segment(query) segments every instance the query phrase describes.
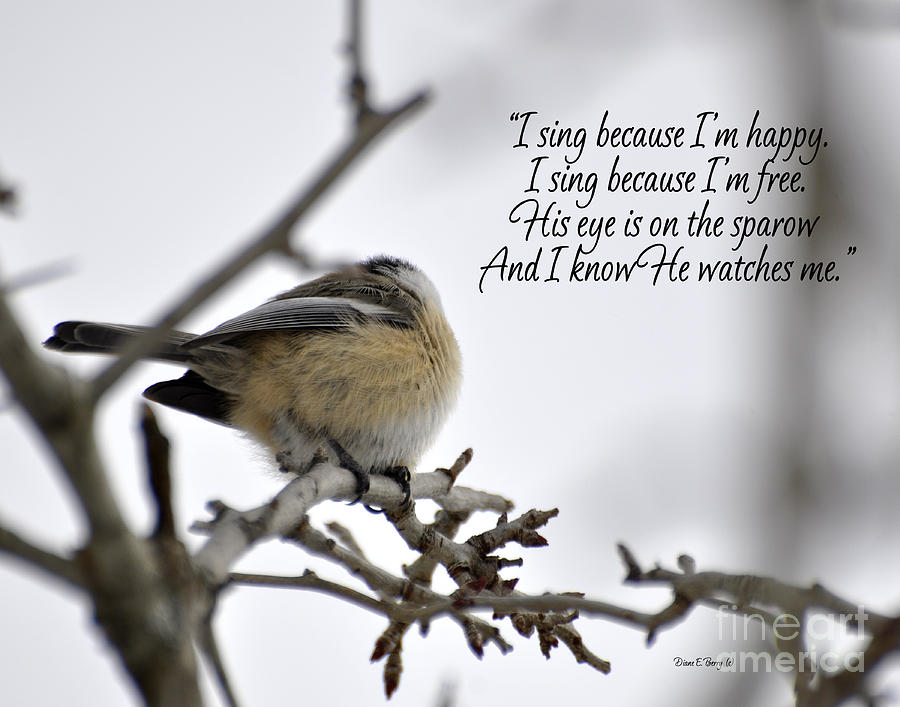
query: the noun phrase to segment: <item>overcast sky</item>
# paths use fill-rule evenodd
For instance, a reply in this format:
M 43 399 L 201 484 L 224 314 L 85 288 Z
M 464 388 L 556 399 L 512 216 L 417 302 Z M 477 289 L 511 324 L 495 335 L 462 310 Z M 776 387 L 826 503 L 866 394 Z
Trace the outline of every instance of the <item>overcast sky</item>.
M 447 466 L 469 445 L 476 458 L 459 482 L 512 497 L 518 509 L 559 507 L 561 515 L 545 529 L 550 547 L 526 552 L 519 588 L 529 592 L 581 590 L 591 597 L 656 610 L 669 599 L 664 591 L 623 586 L 614 543 L 625 540 L 643 561 L 671 564 L 685 551 L 704 569 L 771 574 L 803 584 L 816 580 L 879 611 L 896 611 L 898 359 L 898 223 L 900 42 L 895 29 L 844 11 L 842 3 L 640 2 L 393 2 L 366 7 L 365 50 L 375 105 L 391 105 L 426 87 L 433 93 L 429 107 L 380 142 L 324 199 L 296 235 L 324 260 L 391 253 L 418 263 L 436 283 L 464 355 L 465 381 L 458 408 L 421 467 Z M 351 126 L 346 102 L 343 3 L 127 3 L 0 2 L 0 177 L 17 185 L 21 200 L 16 219 L 0 216 L 0 264 L 4 280 L 62 261 L 69 275 L 17 293 L 13 301 L 35 346 L 64 318 L 147 323 L 262 227 L 335 151 Z M 801 171 L 805 192 L 764 196 L 752 208 L 738 195 L 711 195 L 711 208 L 721 215 L 822 216 L 811 240 L 751 237 L 736 253 L 752 259 L 767 242 L 772 260 L 833 261 L 840 281 L 828 283 L 650 283 L 647 269 L 629 283 L 503 282 L 490 270 L 478 292 L 482 269 L 504 245 L 513 259 L 530 259 L 542 247 L 542 269 L 558 244 L 568 274 L 579 238 L 529 237 L 509 213 L 525 197 L 538 147 L 515 148 L 521 124 L 511 114 L 535 111 L 528 127 L 584 127 L 587 143 L 566 174 L 599 175 L 589 207 L 573 205 L 587 194 L 558 194 L 561 212 L 624 221 L 630 212 L 682 218 L 704 204 L 703 194 L 609 194 L 607 177 L 616 151 L 591 144 L 607 110 L 607 126 L 686 126 L 689 141 L 704 110 L 745 135 L 757 109 L 763 126 L 808 128 L 800 155 L 809 159 L 818 127 L 824 132 L 817 157 L 808 168 L 776 158 L 770 169 Z M 674 658 L 723 651 L 713 613 L 697 613 L 646 649 L 641 633 L 598 620 L 579 620 L 587 644 L 614 665 L 608 677 L 579 665 L 562 649 L 547 663 L 536 645 L 503 628 L 515 651 L 476 660 L 450 622 L 436 621 L 428 638 L 408 637 L 397 705 L 435 704 L 442 685 L 452 685 L 460 705 L 505 700 L 522 704 L 685 704 L 684 695 L 746 694 L 746 704 L 787 704 L 791 693 L 783 675 L 739 677 L 674 667 Z M 329 597 L 244 588 L 225 595 L 216 628 L 244 704 L 380 704 L 382 666 L 367 661 L 384 621 Z M 4 704 L 134 704 L 136 696 L 91 623 L 89 606 L 16 564 L 0 562 L 0 681 Z M 280 488 L 266 456 L 237 433 L 165 410 L 159 418 L 173 439 L 179 521 L 185 530 L 213 497 L 244 508 L 264 501 Z M 19 413 L 8 409 L 0 418 L 4 456 L 0 516 L 3 523 L 60 551 L 76 547 L 84 531 L 52 465 Z M 150 514 L 135 430 L 139 391 L 177 370 L 143 363 L 123 379 L 99 411 L 98 432 L 117 493 L 137 530 L 147 530 Z M 184 323 L 184 329 L 203 331 L 309 276 L 282 262 L 266 260 Z M 370 556 L 395 572 L 412 557 L 385 522 L 358 509 L 330 503 L 315 510 L 315 522 L 339 519 L 354 530 Z M 693 262 L 727 258 L 734 243 L 721 239 L 628 239 L 620 231 L 599 243 L 594 259 L 632 262 L 642 247 L 662 241 Z M 706 171 L 709 149 L 621 149 L 621 164 L 634 171 Z M 272 543 L 253 550 L 240 567 L 288 575 L 308 568 L 343 581 L 339 570 Z M 768 155 L 765 148 L 729 150 L 731 170 L 755 173 Z M 99 360 L 46 354 L 76 372 L 96 371 Z M 548 149 L 546 166 L 565 172 L 564 150 Z M 495 522 L 481 514 L 466 529 L 478 533 Z

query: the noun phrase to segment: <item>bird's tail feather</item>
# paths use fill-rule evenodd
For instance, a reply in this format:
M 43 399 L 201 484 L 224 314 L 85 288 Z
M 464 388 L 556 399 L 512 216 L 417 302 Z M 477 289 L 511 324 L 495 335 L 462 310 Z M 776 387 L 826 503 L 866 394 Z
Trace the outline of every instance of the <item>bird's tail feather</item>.
M 146 333 L 149 327 L 78 321 L 65 321 L 56 325 L 52 336 L 42 343 L 45 347 L 52 350 L 67 352 L 104 353 L 116 353 L 126 346 L 129 341 Z M 194 338 L 194 334 L 173 330 L 167 334 L 166 339 L 159 344 L 158 348 L 149 354 L 148 358 L 178 363 L 185 363 L 192 357 L 189 353 L 181 349 L 181 345 Z

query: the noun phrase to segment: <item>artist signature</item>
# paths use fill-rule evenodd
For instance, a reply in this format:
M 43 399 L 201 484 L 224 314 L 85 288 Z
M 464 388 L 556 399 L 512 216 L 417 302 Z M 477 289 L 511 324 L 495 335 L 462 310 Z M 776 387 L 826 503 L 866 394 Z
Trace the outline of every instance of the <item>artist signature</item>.
M 729 657 L 724 657 L 720 659 L 715 659 L 708 656 L 706 657 L 697 657 L 693 658 L 679 657 L 675 657 L 673 660 L 675 667 L 715 668 L 716 670 L 720 670 L 732 667 L 733 663 L 733 658 Z

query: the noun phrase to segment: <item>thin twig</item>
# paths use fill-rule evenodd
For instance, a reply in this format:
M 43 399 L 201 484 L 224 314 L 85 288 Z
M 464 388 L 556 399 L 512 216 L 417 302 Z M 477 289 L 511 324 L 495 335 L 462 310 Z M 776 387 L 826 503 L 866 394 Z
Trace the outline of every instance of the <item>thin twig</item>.
M 338 544 L 307 523 L 302 523 L 287 539 L 302 546 L 311 554 L 322 557 L 343 567 L 346 571 L 362 580 L 372 591 L 384 597 L 401 597 L 406 601 L 422 604 L 439 599 L 441 597 L 425 587 L 413 584 L 402 578 L 394 575 L 368 560 L 364 556 L 348 547 Z
M 650 583 L 670 585 L 676 593 L 690 602 L 696 602 L 701 599 L 714 600 L 735 605 L 740 608 L 753 604 L 780 608 L 795 615 L 818 609 L 831 613 L 848 617 L 847 624 L 857 626 L 860 619 L 868 630 L 876 633 L 893 619 L 875 612 L 864 610 L 862 606 L 838 596 L 818 583 L 803 587 L 786 583 L 771 577 L 746 574 L 732 574 L 708 571 L 683 573 L 670 570 L 658 566 L 645 571 L 641 570 L 630 551 L 620 545 L 620 553 L 628 570 L 626 581 L 638 583 Z
M 365 559 L 365 554 L 350 529 L 341 524 L 336 521 L 326 523 L 326 527 L 331 534 L 345 547 L 355 553 L 360 557 Z
M 252 586 L 272 586 L 309 589 L 336 596 L 379 614 L 390 616 L 394 605 L 371 597 L 358 591 L 335 582 L 323 579 L 311 571 L 307 571 L 302 576 L 284 577 L 246 573 L 231 573 L 229 577 L 230 583 Z
M 48 282 L 72 274 L 73 266 L 71 259 L 64 259 L 41 265 L 22 273 L 17 274 L 5 280 L 0 286 L 3 292 L 8 293 L 18 292 L 28 287 L 44 284 Z
M 340 597 L 388 617 L 411 623 L 417 622 L 424 623 L 443 615 L 455 615 L 464 610 L 488 610 L 500 614 L 509 614 L 519 612 L 554 612 L 577 611 L 582 614 L 608 618 L 629 625 L 646 628 L 652 625 L 658 615 L 640 612 L 621 606 L 568 594 L 556 594 L 534 595 L 518 594 L 504 597 L 490 594 L 481 594 L 469 597 L 461 603 L 458 599 L 439 594 L 425 588 L 417 589 L 417 599 L 427 603 L 418 604 L 412 603 L 394 604 L 376 599 L 340 584 L 321 579 L 315 574 L 308 572 L 300 576 L 286 576 L 233 573 L 229 575 L 230 582 L 238 584 L 292 588 L 311 588 Z M 385 572 L 377 568 L 379 573 Z
M 363 603 L 366 608 L 383 613 L 391 622 L 377 640 L 371 659 L 376 660 L 395 653 L 409 627 L 418 620 L 420 607 L 438 605 L 443 607 L 442 612 L 454 618 L 467 637 L 473 632 L 499 647 L 503 654 L 511 647 L 505 642 L 497 629 L 482 619 L 468 615 L 458 610 L 456 600 L 431 590 L 428 584 L 398 577 L 375 565 L 351 549 L 333 541 L 307 523 L 301 523 L 288 539 L 301 544 L 308 551 L 343 566 L 349 573 L 362 579 L 372 591 L 381 597 L 381 601 L 369 598 Z M 355 601 L 354 589 L 346 593 L 339 583 L 333 586 L 308 578 L 307 574 L 299 578 L 257 578 L 259 584 L 269 580 L 272 585 L 305 587 L 313 585 L 316 590 L 328 592 L 348 601 Z M 451 514 L 444 513 L 434 525 L 443 528 L 459 520 L 448 519 Z M 399 603 L 389 602 L 387 597 L 398 597 L 403 600 Z M 420 622 L 424 629 L 427 625 L 427 619 Z
M 176 527 L 172 499 L 172 485 L 170 467 L 170 442 L 160 429 L 150 406 L 142 403 L 141 429 L 144 439 L 148 476 L 157 511 L 157 518 L 153 536 L 160 538 L 176 539 Z
M 4 211 L 11 215 L 15 215 L 18 203 L 18 196 L 15 188 L 0 178 L 0 211 Z
M 204 656 L 211 666 L 223 695 L 229 707 L 239 707 L 239 702 L 224 665 L 212 625 L 212 617 L 208 616 L 201 627 L 198 643 Z
M 84 578 L 78 566 L 73 560 L 65 558 L 38 547 L 5 527 L 0 526 L 0 551 L 25 562 L 38 569 L 77 588 L 83 589 L 85 584 Z
M 369 116 L 372 112 L 368 102 L 368 88 L 367 81 L 363 72 L 362 23 L 362 15 L 361 0 L 350 0 L 349 9 L 349 38 L 347 50 L 350 57 L 351 73 L 349 88 L 349 95 L 355 107 L 355 119 L 357 126 L 361 125 Z

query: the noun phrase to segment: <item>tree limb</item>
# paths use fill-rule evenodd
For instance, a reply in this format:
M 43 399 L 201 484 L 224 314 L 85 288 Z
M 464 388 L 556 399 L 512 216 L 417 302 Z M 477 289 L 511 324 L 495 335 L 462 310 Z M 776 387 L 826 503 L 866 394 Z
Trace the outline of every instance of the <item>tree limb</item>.
M 264 538 L 275 536 L 289 536 L 313 506 L 327 500 L 353 500 L 356 496 L 356 479 L 349 471 L 326 462 L 316 466 L 303 476 L 293 479 L 269 503 L 241 513 L 218 503 L 210 504 L 216 516 L 213 520 L 194 524 L 195 530 L 209 533 L 209 538 L 193 560 L 213 584 L 223 584 L 234 561 L 255 543 Z M 446 471 L 412 474 L 411 483 L 411 497 L 434 499 L 440 506 L 453 510 L 505 510 L 512 504 L 500 496 L 454 486 Z M 399 505 L 403 500 L 403 492 L 395 482 L 381 476 L 373 475 L 369 491 L 360 499 L 366 504 L 386 508 Z
M 84 588 L 84 578 L 76 563 L 72 560 L 42 549 L 24 539 L 4 526 L 0 526 L 0 551 L 21 560 L 55 578 L 63 581 L 76 588 Z
M 137 361 L 151 352 L 160 344 L 171 329 L 261 256 L 283 249 L 296 225 L 326 192 L 380 135 L 425 105 L 428 95 L 424 92 L 418 92 L 392 109 L 382 112 L 369 112 L 365 120 L 358 121 L 356 131 L 327 163 L 310 185 L 303 188 L 276 219 L 258 235 L 252 238 L 246 247 L 229 258 L 226 262 L 203 279 L 178 301 L 143 335 L 132 340 L 122 351 L 120 356 L 96 377 L 92 384 L 92 398 L 97 400 Z
M 142 417 L 140 427 L 143 435 L 149 482 L 156 506 L 157 516 L 153 535 L 158 538 L 176 539 L 176 534 L 172 495 L 172 486 L 170 466 L 170 442 L 160 429 L 150 406 L 143 402 L 141 407 Z
M 38 357 L 25 338 L 22 329 L 8 304 L 6 294 L 0 290 L 0 367 L 8 380 L 13 393 L 56 456 L 65 477 L 74 491 L 93 535 L 118 536 L 127 530 L 99 457 L 93 432 L 93 405 L 83 382 L 65 372 L 62 368 L 48 364 Z

